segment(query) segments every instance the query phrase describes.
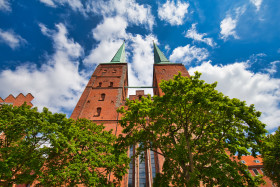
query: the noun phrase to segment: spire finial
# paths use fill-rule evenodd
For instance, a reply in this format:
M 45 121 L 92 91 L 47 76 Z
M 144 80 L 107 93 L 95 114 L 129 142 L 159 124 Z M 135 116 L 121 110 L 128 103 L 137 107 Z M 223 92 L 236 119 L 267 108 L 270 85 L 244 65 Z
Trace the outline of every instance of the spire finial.
M 170 63 L 170 62 L 165 56 L 155 43 L 153 39 L 154 53 L 154 64 L 166 63 Z
M 125 49 L 125 41 L 124 39 L 123 43 L 115 55 L 111 61 L 111 63 L 124 63 L 126 62 Z

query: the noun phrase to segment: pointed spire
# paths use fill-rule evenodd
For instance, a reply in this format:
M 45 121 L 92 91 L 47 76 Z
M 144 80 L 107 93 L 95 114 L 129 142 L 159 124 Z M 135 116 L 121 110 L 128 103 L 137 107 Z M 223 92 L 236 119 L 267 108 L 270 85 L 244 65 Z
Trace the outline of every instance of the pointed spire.
M 123 43 L 111 61 L 111 63 L 124 63 L 126 62 L 125 49 L 125 39 Z
M 154 48 L 154 64 L 166 63 L 170 63 L 170 62 L 160 50 L 155 43 L 156 42 L 153 42 Z

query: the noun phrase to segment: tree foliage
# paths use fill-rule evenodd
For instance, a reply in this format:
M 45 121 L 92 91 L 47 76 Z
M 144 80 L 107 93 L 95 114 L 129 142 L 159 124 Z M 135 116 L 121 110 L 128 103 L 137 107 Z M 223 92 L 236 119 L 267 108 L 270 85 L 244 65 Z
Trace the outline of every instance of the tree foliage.
M 40 114 L 35 107 L 31 109 L 26 105 L 19 107 L 14 107 L 7 105 L 3 105 L 0 109 L 0 129 L 3 133 L 1 137 L 0 152 L 0 174 L 1 182 L 5 185 L 14 183 L 21 184 L 32 183 L 36 178 L 37 184 L 48 186 L 58 186 L 62 185 L 73 186 L 80 184 L 87 186 L 92 186 L 117 185 L 126 171 L 129 160 L 125 152 L 120 151 L 113 146 L 117 137 L 110 132 L 105 131 L 103 125 L 97 125 L 88 120 L 84 119 L 77 120 L 67 119 L 64 114 L 53 114 L 45 108 Z M 112 179 L 108 182 L 108 175 Z
M 278 186 L 280 186 L 280 128 L 279 126 L 277 131 L 276 131 L 274 135 L 268 135 L 266 139 L 265 140 L 265 144 L 263 147 L 262 153 L 264 168 L 265 174 Z
M 131 101 L 127 100 L 126 107 L 122 107 L 119 111 L 123 116 L 121 123 L 127 136 L 120 136 L 120 147 L 141 143 L 137 153 L 139 154 L 147 149 L 151 149 L 164 157 L 163 172 L 156 177 L 156 186 L 167 186 L 171 184 L 175 186 L 199 186 L 200 182 L 212 186 L 216 185 L 227 186 L 255 186 L 261 182 L 260 177 L 252 177 L 247 170 L 244 164 L 234 161 L 231 156 L 236 155 L 250 155 L 249 148 L 253 155 L 259 151 L 259 145 L 265 134 L 265 125 L 257 118 L 262 114 L 256 111 L 253 105 L 246 107 L 246 103 L 235 98 L 231 99 L 225 96 L 221 93 L 215 90 L 217 83 L 212 84 L 208 84 L 199 79 L 201 74 L 196 72 L 194 76 L 188 77 L 183 77 L 180 73 L 171 80 L 161 82 L 160 87 L 165 95 L 161 97 L 157 96 L 145 98 L 143 96 L 140 101 Z

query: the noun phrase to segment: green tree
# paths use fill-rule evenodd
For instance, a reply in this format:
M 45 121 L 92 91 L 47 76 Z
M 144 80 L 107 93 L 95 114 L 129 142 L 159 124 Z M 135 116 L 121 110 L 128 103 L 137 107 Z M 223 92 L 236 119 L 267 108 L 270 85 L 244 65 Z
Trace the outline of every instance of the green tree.
M 256 111 L 253 105 L 246 107 L 246 103 L 235 98 L 231 99 L 225 96 L 221 93 L 215 90 L 216 84 L 208 84 L 199 79 L 201 74 L 196 72 L 194 76 L 188 77 L 183 77 L 180 73 L 171 80 L 161 82 L 160 86 L 165 95 L 161 97 L 155 96 L 146 98 L 142 97 L 140 101 L 131 101 L 127 100 L 126 107 L 119 108 L 119 112 L 123 114 L 121 121 L 123 128 L 123 132 L 128 136 L 120 136 L 119 148 L 142 142 L 137 151 L 137 155 L 147 149 L 151 149 L 164 157 L 163 172 L 157 175 L 155 181 L 155 186 L 167 186 L 171 184 L 175 186 L 199 186 L 200 182 L 212 186 L 218 185 L 225 186 L 256 186 L 262 181 L 260 176 L 252 177 L 247 170 L 245 165 L 231 159 L 233 155 L 249 155 L 249 148 L 254 156 L 259 150 L 259 145 L 265 134 L 264 124 L 257 119 L 262 114 Z
M 278 186 L 280 186 L 280 127 L 278 127 L 278 129 L 275 133 L 274 135 L 268 135 L 266 139 L 265 138 L 265 143 L 263 147 L 262 154 L 263 161 L 265 174 Z
M 35 107 L 31 109 L 26 105 L 19 107 L 13 107 L 9 105 L 3 105 L 0 109 L 0 132 L 2 132 L 0 147 L 0 176 L 2 185 L 6 186 L 13 183 L 22 184 L 32 183 L 35 179 L 37 184 L 48 186 L 59 186 L 61 185 L 74 186 L 78 184 L 83 184 L 87 186 L 92 186 L 117 185 L 127 170 L 129 159 L 126 155 L 127 152 L 116 149 L 114 145 L 116 138 L 111 132 L 105 131 L 103 125 L 97 125 L 88 120 L 84 119 L 77 120 L 67 119 L 64 114 L 53 114 L 45 108 L 40 114 Z M 108 182 L 108 175 L 112 179 Z

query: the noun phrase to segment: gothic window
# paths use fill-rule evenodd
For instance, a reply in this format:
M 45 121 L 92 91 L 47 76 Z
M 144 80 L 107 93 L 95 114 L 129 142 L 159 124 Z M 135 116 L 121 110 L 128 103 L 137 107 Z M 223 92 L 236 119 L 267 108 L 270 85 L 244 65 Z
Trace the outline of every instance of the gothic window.
M 103 86 L 102 85 L 102 82 L 99 82 L 98 88 L 99 87 Z
M 98 107 L 97 110 L 97 114 L 95 115 L 96 117 L 100 116 L 101 112 L 101 107 Z
M 150 150 L 150 155 L 151 163 L 152 177 L 152 181 L 154 179 L 156 175 L 155 161 L 154 157 L 155 159 L 154 154 L 155 154 L 154 151 Z
M 105 99 L 105 93 L 102 93 L 100 99 L 100 101 L 104 101 Z
M 110 83 L 109 87 L 113 87 L 113 82 L 110 82 Z
M 146 187 L 146 177 L 145 162 L 145 158 L 143 161 L 140 157 L 140 154 L 139 157 L 139 187 Z
M 133 159 L 131 159 L 129 166 L 128 182 L 128 187 L 132 187 L 133 185 Z M 133 154 L 133 147 L 131 144 L 129 152 L 129 157 L 132 158 Z

